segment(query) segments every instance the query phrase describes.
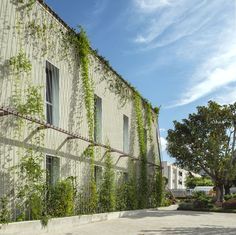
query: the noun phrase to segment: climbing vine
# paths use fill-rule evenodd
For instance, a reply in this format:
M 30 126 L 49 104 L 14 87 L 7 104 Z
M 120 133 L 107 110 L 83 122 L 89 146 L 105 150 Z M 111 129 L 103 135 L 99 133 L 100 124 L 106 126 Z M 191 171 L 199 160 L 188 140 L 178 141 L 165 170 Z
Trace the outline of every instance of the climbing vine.
M 17 220 L 41 219 L 43 212 L 43 203 L 42 199 L 44 195 L 43 171 L 41 167 L 43 158 L 43 154 L 39 151 L 38 146 L 42 146 L 44 135 L 37 131 L 31 139 L 29 143 L 33 146 L 25 149 L 24 145 L 20 146 L 17 152 L 19 159 L 18 165 L 13 168 L 15 173 L 17 173 L 18 179 L 22 183 L 18 184 L 16 199 L 17 198 L 16 204 L 18 209 Z M 13 105 L 20 114 L 27 115 L 36 115 L 41 118 L 43 118 L 43 100 L 41 94 L 41 87 L 32 85 L 30 74 L 32 66 L 24 51 L 21 49 L 18 55 L 10 58 L 9 63 L 14 78 Z M 17 122 L 17 126 L 15 129 L 15 134 L 18 139 L 24 138 L 24 131 L 25 123 L 21 120 Z M 31 123 L 27 123 L 28 130 L 34 130 L 35 125 Z M 24 87 L 20 86 L 23 82 Z
M 89 76 L 89 62 L 90 48 L 90 44 L 88 39 L 86 33 L 82 27 L 80 27 L 80 32 L 77 38 L 73 38 L 76 36 L 73 36 L 72 40 L 77 43 L 76 47 L 74 48 L 78 49 L 78 54 L 80 62 L 82 82 L 84 95 L 84 99 L 86 110 L 87 121 L 88 127 L 88 135 L 90 140 L 94 140 L 94 94 L 92 80 Z M 90 158 L 90 178 L 89 187 L 90 195 L 88 205 L 89 203 L 90 207 L 91 212 L 95 212 L 97 208 L 98 197 L 94 175 L 94 161 L 95 155 L 94 148 L 93 146 L 88 148 L 88 155 Z
M 93 81 L 89 73 L 89 70 L 91 58 L 94 54 L 103 63 L 104 75 L 102 79 L 106 81 L 108 90 L 118 96 L 120 106 L 123 106 L 134 97 L 134 105 L 136 116 L 136 121 L 140 155 L 140 173 L 137 186 L 136 170 L 135 165 L 132 161 L 132 171 L 127 182 L 124 181 L 115 189 L 114 174 L 114 170 L 112 164 L 111 153 L 107 151 L 105 161 L 105 172 L 101 189 L 98 193 L 94 176 L 95 146 L 89 146 L 85 152 L 90 161 L 90 179 L 88 184 L 85 188 L 86 193 L 89 192 L 85 200 L 80 199 L 80 205 L 86 204 L 86 213 L 95 213 L 100 205 L 101 212 L 117 210 L 144 208 L 147 206 L 147 194 L 148 190 L 147 173 L 147 150 L 145 132 L 145 125 L 147 126 L 150 140 L 153 141 L 152 130 L 152 126 L 154 118 L 151 105 L 142 99 L 140 95 L 118 74 L 110 67 L 109 62 L 99 56 L 96 51 L 91 50 L 89 41 L 83 28 L 81 28 L 79 33 L 69 30 L 64 33 L 62 29 L 58 33 L 62 39 L 62 50 L 65 51 L 69 48 L 74 47 L 76 62 L 80 69 L 81 73 L 81 77 L 88 129 L 88 136 L 90 140 L 94 140 L 94 94 Z M 22 139 L 29 132 L 34 132 L 27 146 L 22 144 L 18 149 L 17 155 L 20 160 L 13 170 L 15 171 L 20 182 L 17 186 L 17 220 L 41 219 L 42 223 L 46 226 L 48 219 L 48 213 L 54 216 L 68 216 L 73 215 L 75 209 L 74 201 L 75 195 L 71 183 L 67 180 L 58 182 L 52 190 L 49 202 L 51 207 L 46 203 L 47 188 L 45 182 L 45 172 L 42 167 L 42 163 L 44 158 L 41 148 L 44 144 L 44 134 L 37 125 L 20 120 L 15 126 L 15 134 L 18 139 Z M 31 76 L 32 68 L 31 62 L 23 48 L 25 44 L 23 30 L 26 30 L 27 35 L 38 44 L 42 44 L 43 55 L 47 54 L 50 47 L 47 35 L 53 30 L 57 31 L 55 25 L 37 17 L 32 21 L 29 16 L 25 23 L 18 15 L 17 20 L 16 30 L 19 37 L 18 48 L 20 48 L 19 53 L 9 59 L 9 66 L 14 83 L 13 88 L 12 105 L 20 114 L 33 116 L 43 120 L 45 119 L 44 115 L 43 86 L 34 84 Z M 1 202 L 0 223 L 7 223 L 10 217 L 8 207 L 9 202 L 3 198 Z M 17 6 L 27 12 L 28 16 L 33 7 L 36 0 L 12 0 Z M 143 113 L 144 109 L 146 112 L 146 122 Z
M 145 208 L 147 203 L 147 176 L 147 151 L 146 140 L 144 124 L 143 115 L 143 111 L 142 100 L 139 94 L 135 93 L 134 94 L 134 102 L 136 117 L 137 131 L 139 144 L 140 158 L 140 167 L 139 186 L 139 194 L 140 192 L 139 199 L 139 207 L 141 208 Z

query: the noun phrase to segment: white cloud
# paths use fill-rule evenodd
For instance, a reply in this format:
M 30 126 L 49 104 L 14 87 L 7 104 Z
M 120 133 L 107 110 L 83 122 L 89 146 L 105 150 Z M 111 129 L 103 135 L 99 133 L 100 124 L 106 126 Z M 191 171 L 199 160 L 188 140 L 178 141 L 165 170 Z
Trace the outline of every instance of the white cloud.
M 166 132 L 166 130 L 167 129 L 163 128 L 158 129 L 161 131 L 159 132 Z
M 135 4 L 138 9 L 139 10 L 143 12 L 149 13 L 155 11 L 159 8 L 161 8 L 172 4 L 173 0 L 134 0 L 134 2 Z
M 226 88 L 236 82 L 236 15 L 236 1 L 214 0 L 170 0 L 133 0 L 135 4 L 134 19 L 139 18 L 139 32 L 133 41 L 139 46 L 136 50 L 140 52 L 167 46 L 173 44 L 173 53 L 178 53 L 184 60 L 184 57 L 189 58 L 193 61 L 191 70 L 193 71 L 191 76 L 186 79 L 183 85 L 185 88 L 182 94 L 180 93 L 179 98 L 168 107 L 175 107 L 188 104 L 214 93 L 214 98 L 222 102 L 234 100 L 234 91 L 227 93 Z M 154 70 L 160 62 L 160 60 L 154 61 L 150 66 L 150 70 Z
M 167 145 L 167 141 L 164 137 L 160 137 L 161 146 L 162 150 L 162 152 L 165 152 L 166 150 Z
M 136 0 L 136 5 L 139 6 L 138 10 L 143 9 L 142 13 L 146 16 L 143 25 L 141 32 L 138 34 L 134 40 L 137 43 L 145 44 L 148 46 L 144 49 L 151 49 L 164 46 L 176 41 L 182 38 L 190 35 L 196 32 L 204 26 L 219 12 L 220 8 L 221 1 L 191 1 L 185 0 L 171 1 L 146 1 Z M 165 10 L 160 10 L 160 6 L 166 6 Z M 149 9 L 149 7 L 153 11 L 148 11 L 149 15 L 145 14 L 148 12 L 144 9 Z
M 231 104 L 236 102 L 236 86 L 234 86 L 230 88 L 226 88 L 224 92 L 221 93 L 214 98 L 211 99 L 214 100 L 219 103 L 223 105 L 224 104 Z
M 215 56 L 209 58 L 198 68 L 196 72 L 191 79 L 192 82 L 186 90 L 180 99 L 173 104 L 168 107 L 175 107 L 185 105 L 195 101 L 212 93 L 216 91 L 221 91 L 227 88 L 228 85 L 236 82 L 236 44 L 225 41 L 225 48 L 222 48 L 226 51 L 222 53 L 222 49 L 217 52 Z M 223 101 L 232 100 L 234 92 L 232 91 L 231 93 L 225 94 L 225 99 L 218 97 L 218 101 L 219 100 Z

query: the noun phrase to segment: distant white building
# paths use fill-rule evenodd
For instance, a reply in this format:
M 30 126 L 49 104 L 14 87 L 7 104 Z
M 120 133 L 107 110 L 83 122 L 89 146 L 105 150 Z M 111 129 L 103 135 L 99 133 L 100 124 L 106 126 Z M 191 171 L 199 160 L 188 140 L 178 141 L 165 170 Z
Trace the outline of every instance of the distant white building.
M 163 176 L 167 178 L 168 180 L 168 188 L 171 189 L 186 189 L 185 180 L 189 173 L 189 171 L 182 169 L 173 164 L 168 163 L 167 161 L 163 161 L 162 163 L 163 171 Z M 193 176 L 197 177 L 201 177 L 201 175 L 191 172 Z

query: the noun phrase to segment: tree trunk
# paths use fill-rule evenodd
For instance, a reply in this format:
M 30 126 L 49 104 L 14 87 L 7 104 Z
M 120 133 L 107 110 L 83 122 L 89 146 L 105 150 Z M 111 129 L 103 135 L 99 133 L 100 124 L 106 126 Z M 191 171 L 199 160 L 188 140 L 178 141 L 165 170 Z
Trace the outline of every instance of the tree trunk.
M 224 192 L 224 188 L 223 184 L 219 184 L 217 185 L 216 186 L 216 200 L 217 198 L 216 202 L 218 203 L 222 203 L 223 201 Z
M 230 192 L 230 188 L 233 186 L 229 184 L 226 184 L 224 185 L 225 195 L 230 195 L 231 193 Z

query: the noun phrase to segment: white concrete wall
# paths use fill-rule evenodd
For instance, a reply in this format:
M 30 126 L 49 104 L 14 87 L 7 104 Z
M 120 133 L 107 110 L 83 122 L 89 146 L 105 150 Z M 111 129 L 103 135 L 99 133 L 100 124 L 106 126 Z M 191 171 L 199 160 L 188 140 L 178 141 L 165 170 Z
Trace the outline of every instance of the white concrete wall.
M 41 95 L 45 101 L 45 87 L 46 77 L 45 68 L 47 60 L 57 67 L 60 75 L 59 80 L 59 127 L 88 138 L 88 130 L 80 70 L 74 52 L 70 48 L 67 57 L 62 57 L 63 53 L 62 48 L 62 40 L 58 33 L 60 30 L 65 31 L 68 29 L 58 20 L 43 6 L 37 1 L 32 10 L 21 15 L 13 1 L 5 0 L 0 0 L 0 106 L 11 106 L 11 99 L 14 89 L 14 75 L 10 73 L 7 68 L 7 64 L 10 58 L 17 55 L 22 47 L 32 64 L 32 71 L 28 76 L 25 74 L 20 76 L 21 81 L 20 85 L 23 90 L 29 84 L 34 84 L 41 85 Z M 109 70 L 109 75 L 105 74 L 104 65 L 98 57 L 91 55 L 90 60 L 89 74 L 94 82 L 94 90 L 95 94 L 102 98 L 103 114 L 103 123 L 102 138 L 104 145 L 108 139 L 111 147 L 123 150 L 123 114 L 129 117 L 130 125 L 130 153 L 138 158 L 139 151 L 135 121 L 134 105 L 132 99 L 127 102 L 125 106 L 120 107 L 119 97 L 109 91 L 108 86 L 107 79 L 115 79 L 117 75 L 113 71 Z M 83 152 L 89 144 L 77 139 L 71 140 L 65 143 L 59 151 L 58 148 L 68 136 L 51 129 L 46 129 L 41 131 L 45 133 L 45 140 L 41 147 L 44 154 L 56 155 L 61 159 L 60 169 L 62 178 L 73 175 L 78 177 L 82 183 L 86 178 L 86 174 L 88 166 L 84 157 Z M 18 161 L 17 152 L 29 147 L 30 142 L 22 142 L 26 137 L 30 135 L 32 129 L 28 128 L 29 122 L 25 122 L 25 128 L 21 138 L 16 138 L 14 122 L 18 119 L 12 116 L 0 117 L 0 174 L 3 186 L 1 187 L 0 194 L 6 192 L 10 181 L 14 185 L 15 180 L 15 175 L 9 175 L 9 168 L 17 164 Z M 35 19 L 40 24 L 46 23 L 47 27 L 51 24 L 52 28 L 46 30 L 46 34 L 43 38 L 37 37 L 33 38 L 30 34 L 27 25 Z M 150 141 L 148 141 L 148 161 L 158 161 L 158 147 L 155 141 L 157 125 L 154 117 L 152 132 L 154 139 L 154 147 L 152 150 Z M 122 158 L 118 161 L 119 154 L 113 153 L 114 167 L 118 170 L 127 171 L 127 158 Z M 96 163 L 103 165 L 104 158 L 103 157 L 104 149 L 96 146 Z M 20 31 L 15 27 L 16 25 L 20 25 Z M 106 79 L 102 81 L 101 80 L 105 75 Z M 26 96 L 23 91 L 22 97 Z M 48 49 L 44 50 L 45 45 Z M 153 153 L 155 157 L 153 160 Z
M 167 162 L 168 161 L 163 161 L 162 164 L 163 168 L 164 176 L 168 178 L 168 188 L 171 189 L 186 189 L 185 181 L 188 175 L 189 171 L 187 171 L 176 166 Z M 198 174 L 194 174 L 196 173 L 190 172 L 196 177 L 202 177 Z M 182 174 L 182 176 L 180 176 L 180 171 Z M 182 182 L 182 184 L 179 183 Z
M 0 225 L 0 235 L 31 235 L 33 234 L 40 235 L 56 233 L 59 231 L 62 233 L 70 232 L 72 228 L 75 229 L 80 226 L 86 224 L 97 222 L 105 221 L 115 219 L 137 215 L 144 212 L 148 211 L 148 208 L 143 210 L 124 211 L 116 212 L 104 213 L 89 215 L 74 216 L 70 217 L 59 218 L 55 218 L 50 220 L 47 227 L 42 227 L 40 221 L 32 221 L 12 223 L 5 225 Z

